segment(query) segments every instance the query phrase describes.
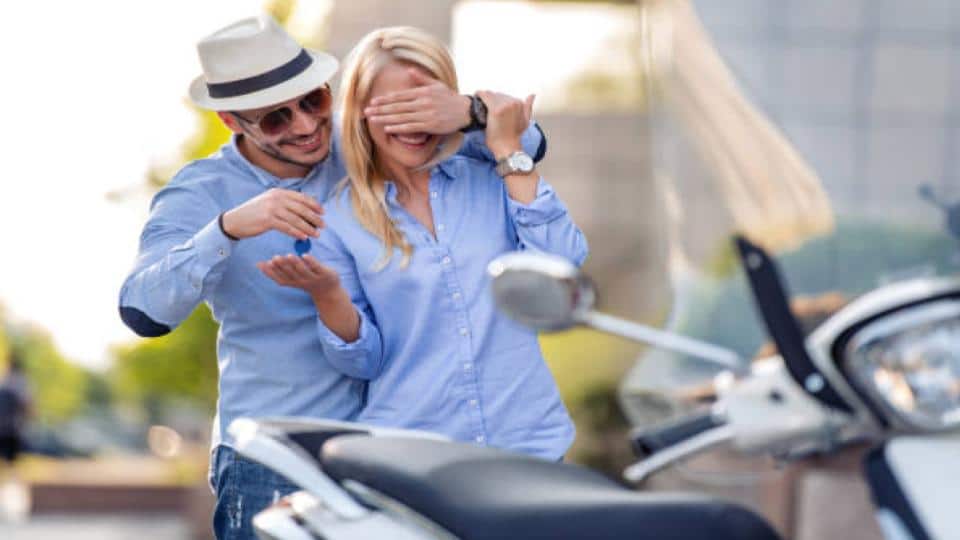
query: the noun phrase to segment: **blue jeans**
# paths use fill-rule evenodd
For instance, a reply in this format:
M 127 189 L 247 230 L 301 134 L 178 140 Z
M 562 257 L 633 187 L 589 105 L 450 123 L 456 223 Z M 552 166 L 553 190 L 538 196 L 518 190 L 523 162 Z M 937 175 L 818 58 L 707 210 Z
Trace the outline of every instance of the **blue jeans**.
M 231 448 L 221 445 L 214 450 L 211 463 L 211 483 L 217 499 L 213 517 L 213 528 L 217 540 L 256 540 L 256 535 L 253 529 L 252 520 L 255 515 L 282 497 L 300 489 L 284 478 L 259 463 L 240 456 Z

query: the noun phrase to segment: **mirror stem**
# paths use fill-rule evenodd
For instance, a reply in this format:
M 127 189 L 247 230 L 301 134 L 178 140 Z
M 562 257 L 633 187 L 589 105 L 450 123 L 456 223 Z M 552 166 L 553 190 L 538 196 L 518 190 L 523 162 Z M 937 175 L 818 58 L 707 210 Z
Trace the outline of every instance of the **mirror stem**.
M 716 364 L 740 374 L 749 368 L 742 363 L 738 354 L 732 350 L 623 319 L 594 311 L 588 311 L 579 318 L 579 322 L 597 330 L 629 339 L 635 341 L 648 344 L 658 348 L 681 353 Z

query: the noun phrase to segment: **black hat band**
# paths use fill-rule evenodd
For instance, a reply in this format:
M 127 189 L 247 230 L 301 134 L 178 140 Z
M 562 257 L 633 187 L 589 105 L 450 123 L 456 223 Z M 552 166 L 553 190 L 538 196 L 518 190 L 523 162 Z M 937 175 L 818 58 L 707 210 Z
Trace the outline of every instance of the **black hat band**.
M 227 98 L 241 96 L 275 86 L 293 78 L 305 71 L 312 64 L 313 59 L 305 49 L 301 49 L 300 54 L 290 61 L 276 68 L 262 74 L 247 78 L 223 83 L 210 83 L 206 85 L 210 96 L 214 98 Z

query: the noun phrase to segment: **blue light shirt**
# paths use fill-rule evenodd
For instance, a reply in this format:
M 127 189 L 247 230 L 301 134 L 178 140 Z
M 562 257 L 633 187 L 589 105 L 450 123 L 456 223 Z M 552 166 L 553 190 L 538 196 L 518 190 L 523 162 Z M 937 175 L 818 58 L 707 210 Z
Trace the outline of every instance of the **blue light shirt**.
M 188 164 L 153 198 L 149 217 L 141 235 L 139 251 L 133 268 L 123 284 L 119 299 L 121 319 L 139 335 L 152 337 L 168 333 L 187 317 L 200 302 L 206 302 L 220 326 L 216 344 L 219 371 L 217 412 L 212 431 L 213 446 L 229 443 L 223 431 L 236 417 L 299 416 L 345 420 L 355 419 L 362 403 L 366 382 L 331 366 L 321 346 L 316 308 L 306 291 L 278 285 L 256 268 L 256 263 L 275 256 L 295 253 L 295 239 L 275 230 L 234 242 L 225 236 L 217 224 L 217 216 L 273 188 L 292 189 L 325 201 L 332 188 L 345 174 L 335 125 L 330 155 L 302 178 L 280 179 L 248 162 L 238 150 L 235 137 L 212 156 Z M 534 123 L 522 137 L 525 150 L 543 155 L 546 141 Z M 489 156 L 480 133 L 468 135 L 461 152 Z
M 408 267 L 400 268 L 402 256 L 398 248 L 386 269 L 374 269 L 382 254 L 382 243 L 356 220 L 349 199 L 350 187 L 325 205 L 326 229 L 314 246 L 314 257 L 337 270 L 361 317 L 360 337 L 348 344 L 320 323 L 327 360 L 348 377 L 370 380 L 366 404 L 359 417 L 361 422 L 439 432 L 460 440 L 518 451 L 553 460 L 563 456 L 574 439 L 574 427 L 561 400 L 554 380 L 544 361 L 535 333 L 506 318 L 495 307 L 485 267 L 496 256 L 518 249 L 538 250 L 566 257 L 579 266 L 587 255 L 587 242 L 553 189 L 540 178 L 535 201 L 526 206 L 511 199 L 491 163 L 454 155 L 433 168 L 430 179 L 430 199 L 437 238 L 398 204 L 396 186 L 390 181 L 386 185 L 389 212 L 414 249 Z

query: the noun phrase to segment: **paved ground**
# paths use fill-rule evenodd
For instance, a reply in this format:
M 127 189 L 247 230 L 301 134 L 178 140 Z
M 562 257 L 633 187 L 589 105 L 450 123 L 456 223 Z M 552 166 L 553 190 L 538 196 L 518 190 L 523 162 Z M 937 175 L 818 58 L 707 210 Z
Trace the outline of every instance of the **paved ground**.
M 7 540 L 53 540 L 64 538 L 75 540 L 188 540 L 189 534 L 186 522 L 178 516 L 154 515 L 97 515 L 87 516 L 65 515 L 42 515 L 20 524 L 0 523 L 0 538 Z

